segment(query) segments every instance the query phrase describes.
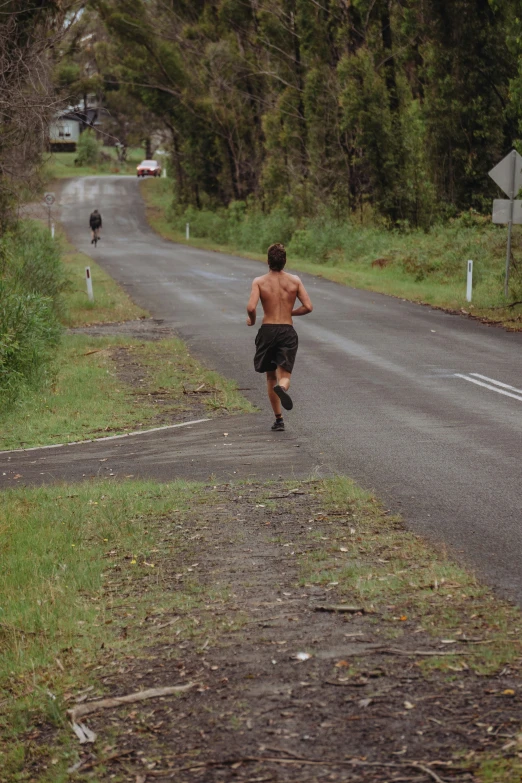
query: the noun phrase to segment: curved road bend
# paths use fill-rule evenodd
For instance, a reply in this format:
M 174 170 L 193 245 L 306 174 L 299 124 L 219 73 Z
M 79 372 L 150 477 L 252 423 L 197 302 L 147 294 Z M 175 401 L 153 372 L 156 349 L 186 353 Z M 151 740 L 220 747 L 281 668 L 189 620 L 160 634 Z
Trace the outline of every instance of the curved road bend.
M 400 511 L 413 529 L 445 543 L 501 591 L 522 603 L 521 445 L 522 441 L 522 333 L 515 334 L 378 294 L 347 288 L 309 275 L 302 276 L 315 307 L 312 315 L 295 320 L 301 343 L 292 384 L 295 409 L 286 416 L 287 427 L 320 461 L 376 490 L 394 510 Z M 78 249 L 96 258 L 142 307 L 168 322 L 206 362 L 251 390 L 247 395 L 265 411 L 267 427 L 272 423 L 262 377 L 255 374 L 252 364 L 255 329 L 245 326 L 245 307 L 252 278 L 264 270 L 258 262 L 174 244 L 161 239 L 147 225 L 136 179 L 128 177 L 99 177 L 70 181 L 64 188 L 61 201 L 62 222 Z M 89 242 L 88 217 L 94 207 L 101 209 L 104 227 L 102 240 L 94 252 Z

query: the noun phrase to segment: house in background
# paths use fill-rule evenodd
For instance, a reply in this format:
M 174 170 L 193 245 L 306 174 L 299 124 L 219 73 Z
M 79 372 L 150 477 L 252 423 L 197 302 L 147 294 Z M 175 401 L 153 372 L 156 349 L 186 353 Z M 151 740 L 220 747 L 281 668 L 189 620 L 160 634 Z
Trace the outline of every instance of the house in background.
M 49 128 L 49 148 L 51 152 L 76 151 L 76 146 L 82 133 L 87 129 L 93 130 L 99 138 L 105 141 L 102 131 L 103 119 L 107 114 L 107 110 L 99 106 L 94 102 L 88 103 L 86 98 L 84 107 L 76 107 L 70 106 L 66 109 L 56 114 Z
M 51 152 L 61 152 L 66 151 L 75 152 L 77 143 L 80 137 L 82 119 L 74 112 L 67 112 L 56 115 L 49 128 L 49 147 Z

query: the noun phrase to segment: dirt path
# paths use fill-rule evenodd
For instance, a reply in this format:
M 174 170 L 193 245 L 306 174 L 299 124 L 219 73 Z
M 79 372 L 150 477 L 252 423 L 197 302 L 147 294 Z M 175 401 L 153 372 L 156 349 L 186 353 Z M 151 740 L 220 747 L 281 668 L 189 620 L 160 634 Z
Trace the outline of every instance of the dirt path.
M 94 671 L 99 685 L 86 696 L 78 682 L 80 702 L 164 686 L 193 683 L 193 688 L 177 697 L 164 697 L 97 712 L 80 719 L 99 736 L 94 746 L 83 746 L 75 772 L 80 779 L 188 783 L 192 781 L 258 783 L 272 781 L 348 781 L 360 783 L 427 781 L 516 781 L 517 777 L 481 777 L 481 760 L 491 754 L 504 758 L 507 768 L 517 757 L 521 702 L 519 664 L 505 666 L 494 676 L 481 676 L 465 663 L 472 639 L 455 635 L 451 641 L 453 667 L 442 671 L 424 666 L 434 652 L 443 660 L 449 645 L 422 629 L 422 617 L 400 617 L 401 608 L 385 603 L 362 606 L 361 611 L 329 612 L 320 607 L 356 602 L 335 580 L 335 569 L 342 568 L 343 555 L 333 532 L 344 525 L 349 532 L 354 508 L 326 509 L 317 481 L 299 485 L 280 484 L 208 487 L 206 500 L 188 516 L 157 521 L 161 537 L 178 536 L 178 557 L 156 562 L 155 571 L 130 587 L 125 569 L 113 572 L 107 588 L 118 600 L 109 620 L 114 625 L 114 646 L 101 652 Z M 179 611 L 166 615 L 158 604 L 139 628 L 132 624 L 133 600 L 156 579 L 179 597 Z M 32 743 L 49 739 L 48 727 L 41 727 L 41 738 L 33 734 Z M 118 641 L 126 637 L 136 640 L 125 650 Z M 69 693 L 68 706 L 74 706 L 75 694 Z M 377 562 L 379 546 L 370 555 Z M 312 563 L 313 581 L 306 577 Z

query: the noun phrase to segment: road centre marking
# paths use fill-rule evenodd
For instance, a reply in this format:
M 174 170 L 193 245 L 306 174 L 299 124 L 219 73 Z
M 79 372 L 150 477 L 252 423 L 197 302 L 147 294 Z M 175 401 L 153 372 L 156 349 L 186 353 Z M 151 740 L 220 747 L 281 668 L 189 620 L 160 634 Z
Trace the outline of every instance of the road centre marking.
M 518 389 L 514 387 L 509 385 L 482 375 L 478 373 L 470 373 L 471 376 L 477 377 L 485 381 L 487 381 L 501 387 L 522 395 L 522 389 Z
M 0 451 L 0 455 L 6 454 L 10 454 L 40 450 L 59 448 L 69 446 L 103 442 L 126 438 L 136 436 L 193 425 L 212 420 L 206 417 L 202 419 L 189 421 L 176 424 L 163 426 L 146 430 L 135 431 L 127 433 L 99 438 L 50 445 Z
M 455 377 L 461 378 L 467 381 L 496 392 L 500 394 L 517 400 L 522 402 L 522 391 L 516 389 L 512 387 L 495 380 L 491 379 L 491 383 L 486 383 L 472 376 L 477 376 L 483 378 L 487 377 L 474 373 L 467 375 L 458 373 L 454 373 Z M 520 392 L 518 395 L 499 387 L 501 386 L 510 389 Z M 498 385 L 491 385 L 496 384 Z

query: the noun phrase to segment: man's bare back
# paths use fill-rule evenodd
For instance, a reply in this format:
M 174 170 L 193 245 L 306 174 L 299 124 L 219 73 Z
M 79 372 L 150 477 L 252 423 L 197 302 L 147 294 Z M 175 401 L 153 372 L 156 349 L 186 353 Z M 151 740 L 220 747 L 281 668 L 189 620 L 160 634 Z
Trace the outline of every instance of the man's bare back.
M 263 324 L 284 324 L 293 325 L 292 317 L 305 314 L 312 311 L 311 301 L 299 277 L 283 271 L 271 271 L 253 280 L 250 298 L 247 307 L 248 317 L 247 321 L 248 325 L 253 325 L 256 319 L 255 315 L 258 302 L 261 301 L 264 313 Z M 297 298 L 301 303 L 301 307 L 293 309 Z

